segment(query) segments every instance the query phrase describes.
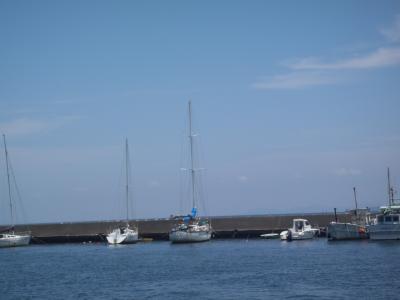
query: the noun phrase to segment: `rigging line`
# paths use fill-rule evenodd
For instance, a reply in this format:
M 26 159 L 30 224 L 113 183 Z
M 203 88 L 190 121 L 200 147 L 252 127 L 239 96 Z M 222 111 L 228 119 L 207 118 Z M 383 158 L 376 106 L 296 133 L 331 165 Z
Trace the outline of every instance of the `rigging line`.
M 112 196 L 118 201 L 113 201 L 113 207 L 112 205 L 114 217 L 118 220 L 122 220 L 124 218 L 125 210 L 123 202 L 125 190 L 122 188 L 124 184 L 123 182 L 125 161 L 124 156 L 124 154 L 119 160 L 120 164 L 119 165 L 119 172 L 118 179 L 116 183 L 116 186 L 114 186 Z M 121 152 L 119 153 L 124 153 L 124 151 L 125 145 L 117 147 L 119 148 Z
M 179 174 L 179 214 L 183 215 L 184 211 L 183 204 L 184 203 L 183 199 L 186 198 L 185 191 L 186 182 L 183 181 L 187 179 L 187 176 L 182 172 L 182 168 L 187 165 L 186 162 L 186 158 L 183 154 L 187 152 L 185 151 L 186 141 L 186 137 L 185 130 L 182 130 L 180 136 L 181 136 L 180 141 L 180 151 L 179 164 L 178 169 L 180 169 Z M 185 128 L 186 120 L 186 116 L 184 119 L 184 123 L 182 127 L 183 128 Z
M 6 142 L 5 134 L 3 134 L 4 147 L 5 151 L 6 162 L 7 178 L 8 186 L 9 202 L 11 218 L 11 226 L 13 227 L 15 225 L 14 222 L 13 210 L 12 199 L 10 182 L 9 167 L 8 154 Z
M 192 207 L 196 207 L 195 194 L 195 174 L 193 158 L 193 140 L 192 121 L 192 115 L 191 102 L 190 100 L 188 104 L 189 122 L 189 130 L 190 148 L 191 168 L 192 188 Z
M 135 197 L 136 193 L 134 188 L 135 186 L 135 182 L 134 177 L 132 171 L 132 161 L 130 156 L 130 152 L 128 150 L 128 177 L 129 193 L 129 197 L 128 199 L 130 207 L 129 211 L 130 215 L 130 219 L 135 218 L 136 214 Z
M 126 184 L 126 221 L 128 224 L 129 220 L 129 192 L 128 175 L 128 159 L 129 161 L 128 152 L 128 139 L 126 139 L 125 150 L 125 166 Z
M 132 191 L 130 191 L 129 186 L 131 183 L 131 171 L 130 160 L 129 151 L 128 140 L 126 137 L 125 150 L 125 163 L 126 187 L 126 221 L 128 224 L 129 220 L 129 210 L 131 209 L 129 205 L 130 203 L 131 195 Z
M 206 170 L 204 170 L 200 173 L 199 180 L 200 191 L 201 193 L 200 198 L 200 202 L 202 206 L 203 213 L 205 216 L 208 215 L 207 206 L 206 204 L 208 199 L 207 190 L 205 186 L 206 176 Z
M 20 196 L 20 191 L 18 186 L 17 183 L 11 161 L 9 161 L 10 172 L 12 177 L 14 186 L 16 191 L 17 196 L 17 200 L 18 200 L 20 205 L 19 205 L 23 220 L 24 221 L 26 222 L 27 220 L 27 216 L 24 207 L 21 195 Z M 16 223 L 18 222 L 17 218 L 18 216 L 16 207 L 14 207 L 15 211 L 15 219 Z
M 197 140 L 198 148 L 197 146 L 198 152 L 198 160 L 200 164 L 204 166 L 204 171 L 200 172 L 200 181 L 201 179 L 200 186 L 202 194 L 200 198 L 202 202 L 204 214 L 208 216 L 207 206 L 208 200 L 207 179 L 207 175 L 206 171 L 207 169 L 207 165 L 205 161 L 205 156 L 204 152 L 203 141 L 201 135 Z

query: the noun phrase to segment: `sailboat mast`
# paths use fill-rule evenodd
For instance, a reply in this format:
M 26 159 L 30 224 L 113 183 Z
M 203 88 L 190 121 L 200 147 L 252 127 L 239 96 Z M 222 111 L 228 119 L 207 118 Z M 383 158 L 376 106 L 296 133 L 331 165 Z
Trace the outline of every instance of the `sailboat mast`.
M 195 198 L 195 172 L 194 167 L 193 148 L 193 142 L 192 123 L 192 115 L 191 106 L 191 102 L 190 100 L 188 104 L 189 122 L 189 130 L 190 150 L 191 170 L 192 195 L 192 206 L 193 208 L 196 207 Z
M 126 182 L 126 221 L 128 225 L 129 219 L 129 169 L 128 171 L 129 158 L 128 139 L 126 139 L 125 148 L 125 160 Z
M 3 134 L 4 147 L 5 151 L 6 165 L 7 175 L 8 189 L 9 199 L 9 203 L 11 219 L 11 226 L 14 227 L 14 220 L 13 209 L 11 191 L 10 179 L 9 168 L 8 153 L 7 148 L 5 134 Z

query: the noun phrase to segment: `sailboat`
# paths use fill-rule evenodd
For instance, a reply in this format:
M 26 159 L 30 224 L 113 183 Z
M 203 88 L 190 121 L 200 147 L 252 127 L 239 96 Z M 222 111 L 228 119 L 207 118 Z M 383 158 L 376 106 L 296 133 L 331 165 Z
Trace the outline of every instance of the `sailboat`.
M 31 234 L 18 234 L 14 232 L 15 221 L 14 218 L 14 209 L 12 195 L 11 191 L 10 174 L 10 165 L 8 155 L 6 140 L 4 133 L 3 135 L 3 139 L 5 152 L 6 164 L 7 176 L 8 186 L 9 204 L 11 220 L 11 225 L 7 232 L 0 233 L 0 247 L 9 247 L 24 246 L 29 244 L 31 239 Z
M 125 145 L 125 167 L 126 183 L 125 187 L 126 205 L 126 226 L 116 228 L 107 235 L 107 242 L 110 244 L 130 244 L 138 242 L 138 231 L 136 227 L 130 227 L 129 222 L 129 156 L 128 141 L 126 138 Z
M 173 243 L 185 243 L 209 241 L 211 238 L 212 229 L 209 220 L 205 218 L 201 218 L 197 216 L 197 203 L 196 194 L 197 190 L 196 183 L 196 171 L 199 170 L 194 167 L 193 149 L 193 139 L 194 135 L 192 129 L 192 114 L 191 103 L 190 100 L 188 104 L 189 124 L 189 132 L 190 160 L 191 164 L 189 170 L 191 174 L 191 186 L 192 208 L 190 214 L 183 216 L 178 216 L 174 218 L 175 224 L 169 233 L 169 240 Z

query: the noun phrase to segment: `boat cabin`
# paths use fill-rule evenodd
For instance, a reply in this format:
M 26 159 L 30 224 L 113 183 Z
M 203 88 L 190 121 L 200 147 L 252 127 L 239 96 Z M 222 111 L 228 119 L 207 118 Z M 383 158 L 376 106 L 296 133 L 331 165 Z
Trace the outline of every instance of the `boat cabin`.
M 376 216 L 376 220 L 375 221 L 376 224 L 399 224 L 400 222 L 400 206 L 398 205 L 394 205 L 390 206 L 382 206 L 380 209 L 381 213 Z
M 293 222 L 293 226 L 292 230 L 295 232 L 301 232 L 305 230 L 306 229 L 311 229 L 311 225 L 308 220 L 304 219 L 294 219 Z
M 400 215 L 398 214 L 391 214 L 387 215 L 378 215 L 377 218 L 377 224 L 399 224 L 400 219 Z

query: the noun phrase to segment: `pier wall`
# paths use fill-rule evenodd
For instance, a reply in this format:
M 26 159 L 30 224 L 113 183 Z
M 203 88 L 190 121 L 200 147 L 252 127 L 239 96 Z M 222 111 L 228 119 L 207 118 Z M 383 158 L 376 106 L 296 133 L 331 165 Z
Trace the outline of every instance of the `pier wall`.
M 214 232 L 214 238 L 249 238 L 258 237 L 260 234 L 273 232 L 278 233 L 292 226 L 292 220 L 296 218 L 303 218 L 309 220 L 311 224 L 322 229 L 326 228 L 329 222 L 334 221 L 334 215 L 329 213 L 318 213 L 316 214 L 271 215 L 243 216 L 232 216 L 210 217 L 211 222 Z M 33 242 L 38 243 L 53 243 L 82 242 L 89 241 L 96 242 L 103 241 L 106 234 L 114 228 L 125 225 L 124 221 L 98 221 L 94 222 L 49 223 L 43 224 L 38 224 L 20 225 L 16 226 L 16 231 L 30 231 L 33 237 Z M 158 240 L 167 240 L 169 231 L 173 225 L 173 221 L 169 219 L 147 219 L 133 221 L 129 224 L 138 226 L 139 230 L 139 234 L 141 238 L 152 238 Z M 337 216 L 339 222 L 350 222 L 350 216 L 340 212 Z M 0 226 L 0 231 L 5 228 Z

